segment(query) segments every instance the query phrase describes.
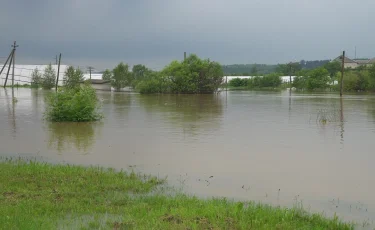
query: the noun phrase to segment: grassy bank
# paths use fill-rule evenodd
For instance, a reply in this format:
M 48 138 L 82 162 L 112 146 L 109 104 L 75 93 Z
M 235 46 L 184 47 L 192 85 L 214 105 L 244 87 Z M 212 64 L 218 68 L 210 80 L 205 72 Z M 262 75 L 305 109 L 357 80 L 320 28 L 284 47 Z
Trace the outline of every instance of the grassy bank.
M 317 214 L 308 214 L 300 209 L 282 209 L 254 203 L 232 202 L 225 199 L 212 199 L 204 200 L 184 195 L 167 195 L 155 190 L 163 182 L 157 178 L 95 167 L 87 168 L 78 166 L 60 165 L 54 165 L 31 162 L 8 161 L 0 163 L 0 229 L 7 229 L 352 229 L 352 225 L 340 222 L 337 218 L 329 219 Z

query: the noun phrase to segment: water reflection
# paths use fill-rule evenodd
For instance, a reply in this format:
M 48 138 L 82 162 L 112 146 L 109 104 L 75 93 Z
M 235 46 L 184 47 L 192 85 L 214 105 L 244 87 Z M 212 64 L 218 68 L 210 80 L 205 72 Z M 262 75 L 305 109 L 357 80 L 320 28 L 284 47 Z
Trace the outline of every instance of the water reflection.
M 221 123 L 220 120 L 223 114 L 223 98 L 219 95 L 155 95 L 151 96 L 140 96 L 140 103 L 145 109 L 149 115 L 151 115 L 156 112 L 160 113 L 164 120 L 172 124 L 176 127 L 180 127 L 184 133 L 189 133 L 196 136 L 200 132 L 207 132 L 215 130 L 219 127 Z
M 344 142 L 344 112 L 343 99 L 344 98 L 340 97 L 340 126 L 341 130 L 340 135 L 341 133 L 340 137 L 341 135 L 341 144 L 345 143 Z
M 14 90 L 12 87 L 11 92 L 11 97 L 9 96 L 7 87 L 4 89 L 7 108 L 8 120 L 10 121 L 9 123 L 11 127 L 12 133 L 12 137 L 15 138 L 16 138 L 17 129 L 16 124 L 15 105 L 16 107 L 17 100 L 14 96 Z
M 68 122 L 57 122 L 55 123 L 48 123 L 48 135 L 49 133 L 48 147 L 55 149 L 60 153 L 63 151 L 69 150 L 73 147 L 80 152 L 84 152 L 86 155 L 92 147 L 95 142 L 95 136 L 96 132 L 100 131 L 102 123 L 98 122 L 84 122 L 80 123 Z

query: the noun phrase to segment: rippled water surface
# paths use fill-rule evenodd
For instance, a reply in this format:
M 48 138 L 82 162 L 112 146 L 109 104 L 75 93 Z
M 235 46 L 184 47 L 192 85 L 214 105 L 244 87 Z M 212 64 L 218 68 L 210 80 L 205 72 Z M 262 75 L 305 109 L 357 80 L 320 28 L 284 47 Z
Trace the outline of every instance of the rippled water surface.
M 87 165 L 92 164 L 120 168 L 126 168 L 163 177 L 167 176 L 171 185 L 184 187 L 185 191 L 200 196 L 223 196 L 243 200 L 254 200 L 277 205 L 291 206 L 298 203 L 311 210 L 332 215 L 336 212 L 342 219 L 372 222 L 375 218 L 375 95 L 348 95 L 341 99 L 335 94 L 301 94 L 284 92 L 223 92 L 217 95 L 143 95 L 124 93 L 98 92 L 105 118 L 101 122 L 89 123 L 50 123 L 43 120 L 45 92 L 41 90 L 21 89 L 0 89 L 0 156 L 12 156 L 35 157 L 51 162 L 62 162 Z

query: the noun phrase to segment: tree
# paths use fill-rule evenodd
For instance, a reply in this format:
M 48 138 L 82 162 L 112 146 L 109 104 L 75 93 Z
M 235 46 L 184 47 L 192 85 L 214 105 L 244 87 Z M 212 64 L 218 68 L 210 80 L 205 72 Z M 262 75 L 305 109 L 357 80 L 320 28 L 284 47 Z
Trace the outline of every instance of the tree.
M 42 81 L 42 85 L 43 89 L 50 89 L 54 87 L 55 86 L 55 82 L 56 74 L 55 70 L 53 69 L 51 64 L 50 64 L 45 68 Z
M 130 86 L 132 82 L 132 74 L 129 70 L 129 66 L 128 65 L 121 62 L 113 69 L 113 75 L 111 79 L 111 85 L 118 91 L 122 88 L 127 87 L 125 86 Z
M 338 71 L 339 72 L 341 69 L 341 63 L 337 61 L 331 61 L 333 62 L 329 62 L 324 65 L 324 68 L 329 72 L 329 76 L 330 76 L 332 80 Z
M 64 75 L 64 86 L 68 88 L 74 88 L 79 87 L 81 82 L 83 82 L 84 78 L 83 77 L 83 73 L 79 68 L 75 69 L 73 66 L 69 66 Z
M 42 82 L 42 75 L 39 71 L 38 68 L 35 68 L 32 73 L 31 76 L 31 87 L 35 88 L 39 88 L 39 87 Z
M 113 72 L 108 69 L 107 69 L 103 72 L 102 77 L 102 79 L 105 80 L 111 80 L 113 76 Z
M 250 71 L 251 76 L 256 76 L 258 73 L 257 66 L 255 63 L 251 69 L 251 73 Z
M 316 69 L 315 69 L 310 72 L 310 75 L 307 80 L 307 88 L 308 90 L 321 89 L 325 89 L 328 87 L 329 77 L 329 73 L 325 68 L 321 67 Z
M 370 66 L 369 71 L 369 86 L 372 91 L 375 91 L 375 64 L 374 64 Z
M 223 73 L 222 68 L 220 64 L 216 62 L 212 62 L 207 59 L 203 60 L 192 54 L 183 61 L 182 62 L 174 61 L 164 68 L 162 72 L 163 75 L 169 78 L 170 82 L 170 89 L 172 93 L 211 93 L 215 92 L 222 83 L 223 77 Z
M 134 65 L 132 69 L 133 78 L 132 87 L 134 88 L 138 82 L 145 80 L 145 79 L 150 77 L 152 71 L 145 66 L 140 64 L 136 65 Z

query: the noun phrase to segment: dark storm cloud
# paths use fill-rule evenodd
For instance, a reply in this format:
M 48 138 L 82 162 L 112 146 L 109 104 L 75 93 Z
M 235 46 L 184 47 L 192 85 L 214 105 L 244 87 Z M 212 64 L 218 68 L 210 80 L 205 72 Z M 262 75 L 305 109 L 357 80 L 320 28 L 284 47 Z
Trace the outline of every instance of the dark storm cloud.
M 350 55 L 354 56 L 354 47 L 357 46 L 357 55 L 365 57 L 375 57 L 375 49 L 373 43 L 375 36 L 373 28 L 375 24 L 375 1 L 369 0 L 354 1 L 350 0 L 241 0 L 188 0 L 140 0 L 136 1 L 112 0 L 71 0 L 57 1 L 37 0 L 33 1 L 23 0 L 3 0 L 0 9 L 0 57 L 7 55 L 13 40 L 17 40 L 20 45 L 18 52 L 19 60 L 37 60 L 50 62 L 56 53 L 63 52 L 64 60 L 79 62 L 79 65 L 92 64 L 101 67 L 110 67 L 120 60 L 131 64 L 144 63 L 158 69 L 172 59 L 181 58 L 184 51 L 217 60 L 223 63 L 280 63 L 292 60 L 331 59 L 338 55 L 344 49 Z

